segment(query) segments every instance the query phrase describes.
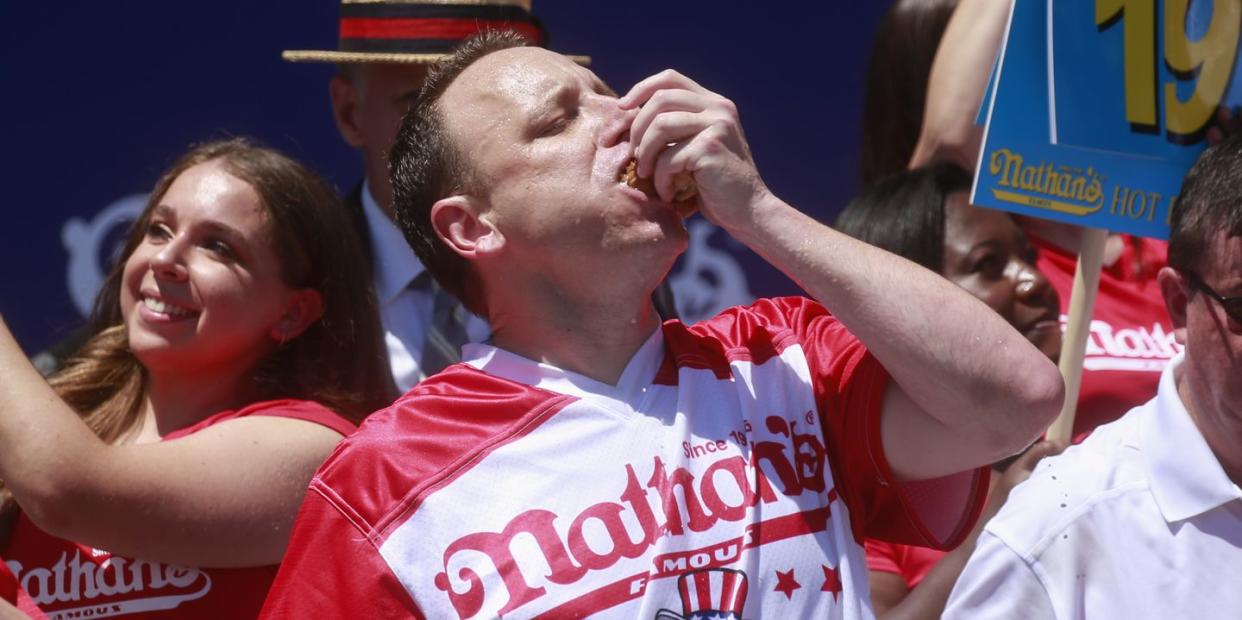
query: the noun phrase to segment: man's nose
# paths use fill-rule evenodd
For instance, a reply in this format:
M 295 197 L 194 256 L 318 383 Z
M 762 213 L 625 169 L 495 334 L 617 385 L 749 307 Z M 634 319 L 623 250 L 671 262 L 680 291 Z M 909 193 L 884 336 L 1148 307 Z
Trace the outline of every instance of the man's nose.
M 596 138 L 597 145 L 601 148 L 609 148 L 628 140 L 630 128 L 638 113 L 637 109 L 623 110 L 618 104 L 617 98 L 601 96 L 596 98 L 592 105 L 597 111 L 601 119 Z

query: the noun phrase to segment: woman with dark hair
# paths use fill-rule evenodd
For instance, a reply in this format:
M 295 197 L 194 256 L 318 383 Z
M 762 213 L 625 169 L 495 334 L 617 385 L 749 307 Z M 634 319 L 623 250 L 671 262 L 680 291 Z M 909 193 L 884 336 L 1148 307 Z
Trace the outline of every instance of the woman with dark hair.
M 896 0 L 886 14 L 874 36 L 866 78 L 862 125 L 861 175 L 863 184 L 868 185 L 883 177 L 908 169 L 921 133 L 929 77 L 937 48 L 959 0 Z
M 968 172 L 953 164 L 942 163 L 887 177 L 853 200 L 840 214 L 835 225 L 840 231 L 906 258 L 936 272 L 961 286 L 1002 316 L 1054 361 L 1060 354 L 1059 296 L 1036 266 L 1034 250 L 1012 218 L 1004 212 L 973 207 L 966 198 L 972 180 Z M 984 524 L 1003 504 L 1012 488 L 1027 478 L 1039 459 L 1057 450 L 1051 443 L 1039 442 L 1017 458 L 996 464 L 988 502 L 974 532 L 956 549 L 948 554 L 930 549 L 873 540 L 865 541 L 874 612 L 881 618 L 938 618 Z
M 20 511 L 0 542 L 0 555 L 39 610 L 84 616 L 156 612 L 155 617 L 245 617 L 257 614 L 285 548 L 294 517 L 314 470 L 365 414 L 386 404 L 393 394 L 375 306 L 359 245 L 333 190 L 309 170 L 278 152 L 236 139 L 193 147 L 158 181 L 96 303 L 92 337 L 65 368 L 45 382 L 28 362 L 0 319 L 0 477 L 5 485 L 4 508 Z

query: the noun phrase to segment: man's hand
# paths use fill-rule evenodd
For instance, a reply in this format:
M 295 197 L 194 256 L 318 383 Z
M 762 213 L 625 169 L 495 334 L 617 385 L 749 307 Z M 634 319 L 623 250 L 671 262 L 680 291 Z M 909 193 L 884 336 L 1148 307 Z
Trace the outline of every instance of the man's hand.
M 666 70 L 637 83 L 619 102 L 622 107 L 628 109 L 641 107 L 631 126 L 630 138 L 638 164 L 638 177 L 653 178 L 656 190 L 662 200 L 673 202 L 673 176 L 682 172 L 692 172 L 698 188 L 701 209 L 708 219 L 730 231 L 746 226 L 752 221 L 754 209 L 769 192 L 759 175 L 744 136 L 736 107 L 730 100 L 710 91 L 675 71 Z
M 756 169 L 733 103 L 675 72 L 666 71 L 637 83 L 618 103 L 624 109 L 639 109 L 630 127 L 640 177 L 653 175 L 660 198 L 672 200 L 671 176 L 686 171 L 693 172 L 705 216 L 800 285 L 865 345 L 891 376 L 882 406 L 880 433 L 888 463 L 897 479 L 909 481 L 941 477 L 987 464 L 1021 450 L 1043 432 L 1059 410 L 1064 388 L 1054 364 L 995 312 L 951 282 L 904 259 L 831 230 L 770 193 Z

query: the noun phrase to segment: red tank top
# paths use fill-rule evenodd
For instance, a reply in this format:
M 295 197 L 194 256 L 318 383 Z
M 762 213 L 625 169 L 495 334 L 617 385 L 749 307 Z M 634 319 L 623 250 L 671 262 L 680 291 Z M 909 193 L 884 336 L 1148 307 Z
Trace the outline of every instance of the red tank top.
M 55 537 L 41 530 L 23 513 L 18 518 L 7 548 L 0 554 L 25 595 L 17 603 L 24 612 L 41 611 L 52 618 L 82 618 L 122 616 L 144 612 L 143 618 L 180 618 L 203 619 L 256 617 L 276 572 L 277 566 L 228 569 L 184 567 L 113 555 L 106 551 Z M 164 440 L 176 439 L 228 420 L 251 416 L 272 416 L 299 419 L 317 423 L 347 435 L 356 430 L 354 425 L 318 403 L 296 400 L 279 400 L 253 404 L 241 409 L 222 412 L 165 436 Z M 0 594 L 5 583 L 0 573 Z

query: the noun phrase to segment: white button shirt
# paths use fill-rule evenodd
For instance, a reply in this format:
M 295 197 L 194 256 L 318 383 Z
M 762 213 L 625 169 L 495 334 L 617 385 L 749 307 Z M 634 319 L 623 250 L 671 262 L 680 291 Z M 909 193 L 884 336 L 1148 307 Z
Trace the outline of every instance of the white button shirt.
M 1179 353 L 1163 371 L 1156 397 L 1113 423 L 1101 427 L 1082 444 L 1041 463 L 1029 481 L 1017 487 L 1000 513 L 988 523 L 951 596 L 943 618 L 983 619 L 1000 618 L 1242 618 L 1242 490 L 1228 478 L 1180 400 L 1173 377 L 1185 356 Z
M 419 362 L 425 341 L 425 332 L 430 322 L 433 309 L 433 298 L 429 291 L 410 288 L 409 284 L 425 270 L 399 229 L 382 211 L 373 197 L 369 184 L 363 182 L 362 204 L 373 246 L 374 282 L 391 368 L 396 385 L 404 393 L 424 377 Z M 490 336 L 488 323 L 471 314 L 466 323 L 467 333 L 471 342 L 482 342 Z

